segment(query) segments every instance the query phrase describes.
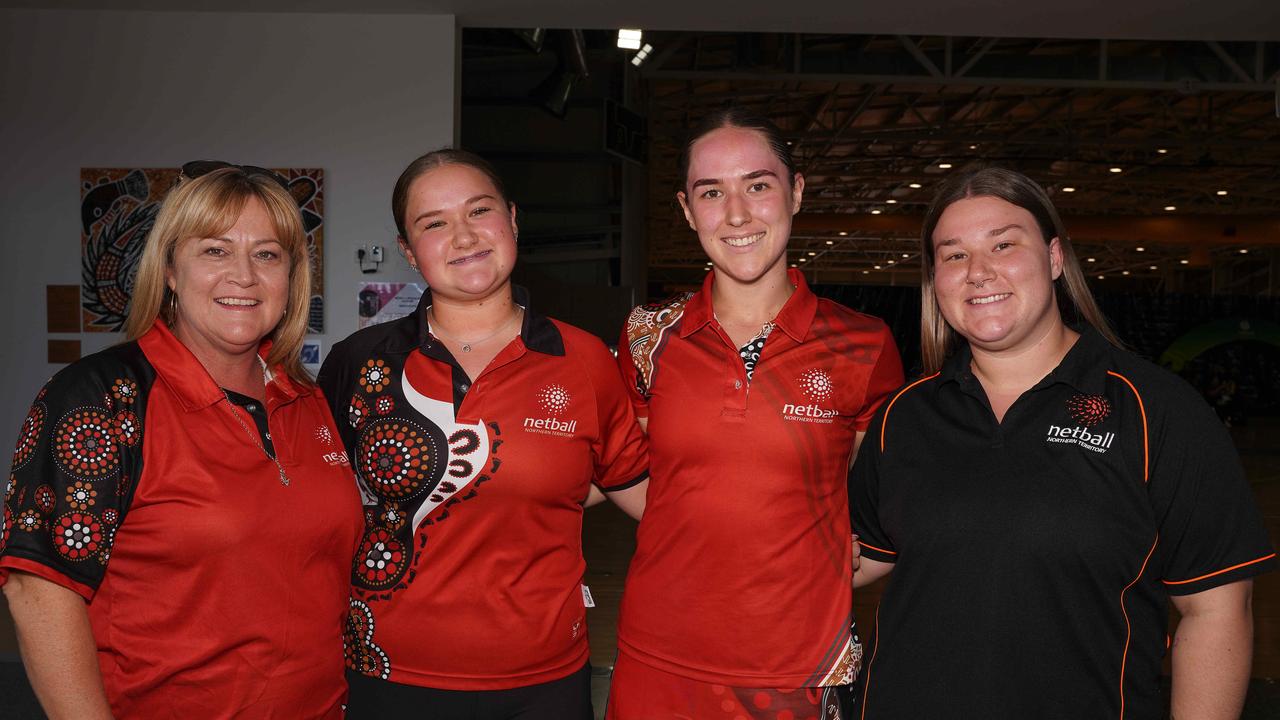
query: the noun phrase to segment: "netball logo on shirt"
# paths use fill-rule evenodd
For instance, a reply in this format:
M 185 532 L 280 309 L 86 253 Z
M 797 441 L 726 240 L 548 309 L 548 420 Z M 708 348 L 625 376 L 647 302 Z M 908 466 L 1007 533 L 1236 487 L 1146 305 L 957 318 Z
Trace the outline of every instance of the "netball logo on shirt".
M 1074 427 L 1050 425 L 1046 437 L 1046 442 L 1065 444 L 1074 444 L 1096 453 L 1103 454 L 1111 447 L 1116 433 L 1093 431 L 1092 429 L 1107 419 L 1111 413 L 1111 407 L 1109 402 L 1104 396 L 1076 394 L 1066 405 L 1072 420 L 1078 424 Z
M 823 370 L 812 368 L 802 373 L 797 382 L 809 402 L 802 404 L 784 404 L 782 410 L 783 420 L 829 424 L 840 414 L 837 410 L 823 407 L 832 397 L 834 388 L 830 375 Z
M 560 384 L 549 384 L 536 393 L 535 399 L 539 407 L 547 416 L 539 418 L 529 417 L 524 418 L 523 427 L 525 431 L 571 438 L 575 432 L 577 421 L 564 418 L 572 401 L 572 395 Z

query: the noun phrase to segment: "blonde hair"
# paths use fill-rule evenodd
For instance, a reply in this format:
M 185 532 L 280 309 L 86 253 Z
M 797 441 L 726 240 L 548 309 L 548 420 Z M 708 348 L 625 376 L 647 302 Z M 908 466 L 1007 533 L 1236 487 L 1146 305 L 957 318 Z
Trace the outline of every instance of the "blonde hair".
M 265 207 L 278 240 L 288 255 L 290 264 L 290 283 L 285 314 L 269 335 L 273 345 L 265 361 L 272 367 L 280 366 L 291 379 L 307 387 L 314 383 L 301 363 L 300 350 L 306 333 L 311 290 L 311 258 L 297 203 L 287 190 L 272 178 L 259 173 L 248 173 L 234 166 L 215 170 L 194 179 L 183 179 L 166 197 L 146 241 L 135 279 L 125 330 L 128 340 L 135 340 L 147 332 L 158 317 L 173 327 L 176 298 L 167 286 L 166 273 L 172 265 L 175 249 L 181 241 L 192 238 L 216 236 L 233 227 L 250 198 L 257 198 Z
M 937 303 L 934 284 L 934 252 L 932 236 L 942 214 L 953 202 L 972 197 L 996 197 L 1027 211 L 1035 218 L 1045 244 L 1057 237 L 1062 255 L 1062 272 L 1054 284 L 1054 294 L 1061 314 L 1067 321 L 1088 323 L 1113 345 L 1123 347 L 1091 294 L 1078 260 L 1060 217 L 1045 191 L 1029 177 L 1015 171 L 997 167 L 982 167 L 961 172 L 947 180 L 938 190 L 926 214 L 921 239 L 922 274 L 921 291 L 921 351 L 924 374 L 931 374 L 939 370 L 956 347 L 956 333 L 945 320 Z

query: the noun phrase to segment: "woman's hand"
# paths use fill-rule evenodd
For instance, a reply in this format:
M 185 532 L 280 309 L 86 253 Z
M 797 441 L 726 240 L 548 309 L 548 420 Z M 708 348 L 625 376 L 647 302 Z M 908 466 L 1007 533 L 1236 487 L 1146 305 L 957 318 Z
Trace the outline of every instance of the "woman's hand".
M 37 697 L 50 720 L 110 720 L 112 715 L 103 684 L 85 602 L 77 593 L 38 576 L 11 570 L 3 589 L 15 622 L 20 649 L 29 680 Z

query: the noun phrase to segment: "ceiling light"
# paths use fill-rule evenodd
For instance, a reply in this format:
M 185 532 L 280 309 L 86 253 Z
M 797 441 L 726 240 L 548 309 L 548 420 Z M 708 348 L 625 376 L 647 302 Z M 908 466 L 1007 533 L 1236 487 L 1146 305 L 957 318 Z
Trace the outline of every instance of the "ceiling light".
M 1155 151 L 1159 154 L 1167 154 L 1168 150 L 1165 148 L 1159 148 Z
M 616 43 L 618 48 L 624 49 L 637 50 L 641 48 L 642 34 L 642 30 L 636 29 L 619 29 Z
M 944 163 L 938 163 L 938 168 L 945 170 L 950 169 L 954 166 L 950 163 Z
M 1139 246 L 1134 249 L 1138 252 L 1145 252 L 1145 247 L 1141 246 Z
M 792 263 L 791 262 L 790 267 L 794 268 L 798 266 L 797 265 L 796 263 Z
M 834 241 L 830 240 L 828 240 L 824 243 L 829 246 L 834 244 Z
M 805 257 L 801 257 L 800 259 L 799 257 L 799 262 L 804 263 L 802 262 L 807 262 L 807 258 Z
M 806 254 L 811 257 L 812 257 L 816 256 L 816 252 L 811 251 Z
M 1109 171 L 1112 173 L 1119 173 L 1123 172 L 1123 168 L 1117 166 L 1109 167 Z
M 642 64 L 653 51 L 653 46 L 647 43 L 646 43 L 637 51 L 636 55 L 631 60 L 631 65 L 638 67 Z
M 849 233 L 845 231 L 841 231 L 837 234 L 842 237 L 849 235 L 847 234 Z
M 1104 279 L 1105 276 L 1103 275 L 1099 275 L 1098 274 L 1097 279 L 1101 280 Z
M 914 182 L 909 184 L 909 187 L 913 189 L 919 189 L 923 186 L 919 183 Z
M 1224 189 L 1219 189 L 1221 190 L 1216 191 L 1216 195 L 1220 196 L 1224 196 L 1228 195 L 1228 191 Z
M 904 253 L 900 256 L 905 259 L 910 257 L 908 253 Z
M 887 205 L 888 204 L 896 204 L 898 201 L 895 199 L 890 198 L 886 200 Z
M 896 261 L 891 259 L 887 261 L 887 264 L 892 265 L 896 263 Z
M 1062 188 L 1062 191 L 1068 193 L 1075 192 L 1076 188 L 1072 186 L 1066 186 Z
M 874 209 L 869 212 L 874 215 L 878 215 L 882 213 L 883 212 L 879 209 Z
M 1246 248 L 1241 248 L 1239 252 L 1241 253 L 1239 254 L 1248 254 L 1249 250 Z
M 1152 266 L 1149 266 L 1149 270 L 1153 270 L 1153 271 L 1158 269 L 1158 266 L 1154 265 L 1150 265 Z
M 1180 264 L 1185 265 L 1189 264 L 1189 260 L 1185 259 L 1179 260 Z
M 976 150 L 979 146 L 975 144 L 970 144 L 968 147 L 969 150 Z
M 1122 275 L 1128 276 L 1130 273 L 1130 271 L 1124 270 L 1126 271 L 1122 271 Z
M 864 270 L 863 269 L 862 274 L 866 275 L 870 273 L 869 272 L 868 270 Z
M 1096 258 L 1093 257 L 1089 257 L 1085 260 L 1090 263 L 1096 262 Z
M 883 266 L 879 265 L 875 265 L 873 266 L 875 270 L 881 270 Z
M 1171 212 L 1177 210 L 1176 206 L 1172 205 L 1166 205 L 1168 206 L 1164 206 L 1164 210 L 1167 211 Z

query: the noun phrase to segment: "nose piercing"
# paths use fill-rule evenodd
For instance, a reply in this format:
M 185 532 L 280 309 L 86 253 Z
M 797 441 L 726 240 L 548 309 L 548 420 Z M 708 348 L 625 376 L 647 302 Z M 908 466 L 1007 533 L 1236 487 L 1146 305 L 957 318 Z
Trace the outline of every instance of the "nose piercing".
M 985 279 L 972 282 L 974 283 L 975 288 L 980 289 L 985 285 L 988 280 Z

